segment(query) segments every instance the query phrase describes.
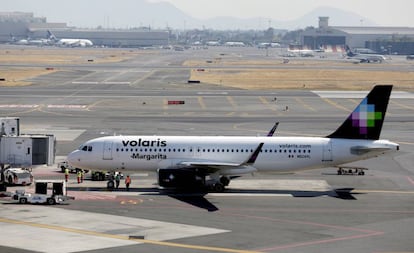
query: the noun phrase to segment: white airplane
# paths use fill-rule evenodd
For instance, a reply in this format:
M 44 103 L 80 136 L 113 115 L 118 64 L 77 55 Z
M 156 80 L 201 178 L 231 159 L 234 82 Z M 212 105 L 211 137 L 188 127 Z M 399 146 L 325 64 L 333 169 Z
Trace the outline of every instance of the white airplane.
M 68 162 L 75 167 L 91 170 L 95 169 L 117 171 L 136 171 L 149 170 L 158 172 L 158 182 L 160 187 L 175 188 L 200 185 L 210 187 L 215 191 L 220 192 L 229 184 L 232 178 L 258 171 L 263 172 L 281 172 L 334 166 L 365 159 L 379 155 L 389 151 L 399 150 L 399 144 L 379 139 L 391 91 L 393 85 L 378 85 L 369 93 L 336 131 L 325 137 L 272 137 L 277 123 L 267 136 L 260 137 L 228 136 L 112 136 L 96 138 L 86 142 L 68 155 Z M 113 181 L 109 181 L 107 187 L 113 188 Z
M 10 34 L 11 39 L 11 43 L 18 45 L 34 45 L 41 46 L 48 45 L 52 42 L 51 41 L 50 39 L 32 39 L 29 37 L 26 39 L 21 39 L 19 40 L 15 38 L 13 34 Z
M 347 58 L 350 59 L 355 59 L 359 61 L 361 63 L 367 63 L 376 62 L 381 63 L 386 60 L 386 59 L 384 55 L 377 54 L 359 53 L 355 53 L 350 49 L 348 45 L 345 46 Z
M 93 42 L 91 40 L 87 39 L 66 39 L 68 38 L 57 39 L 57 37 L 49 30 L 46 32 L 48 33 L 48 37 L 50 40 L 55 42 L 55 45 L 69 47 L 89 47 L 93 46 Z

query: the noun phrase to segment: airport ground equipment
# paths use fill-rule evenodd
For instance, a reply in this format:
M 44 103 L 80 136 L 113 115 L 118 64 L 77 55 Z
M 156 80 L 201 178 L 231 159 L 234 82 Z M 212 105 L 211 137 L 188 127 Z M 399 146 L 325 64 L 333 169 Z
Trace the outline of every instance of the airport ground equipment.
M 63 173 L 65 172 L 66 168 L 69 170 L 69 173 L 77 173 L 80 169 L 81 171 L 81 169 L 74 167 L 70 165 L 69 165 L 67 161 L 63 161 L 58 163 L 58 167 L 61 171 Z M 88 170 L 84 170 L 84 173 L 88 173 L 90 171 Z
M 361 176 L 365 175 L 365 170 L 369 170 L 366 168 L 361 167 L 347 166 L 338 166 L 337 174 L 340 175 L 361 175 Z
M 46 165 L 50 166 L 54 164 L 55 160 L 55 152 L 56 140 L 54 136 L 49 134 L 44 135 L 36 134 L 20 134 L 20 119 L 16 117 L 6 117 L 0 119 L 0 187 L 4 187 L 5 185 L 6 178 L 4 174 L 6 168 L 12 167 L 13 168 L 31 168 L 35 165 Z
M 36 180 L 35 183 L 35 193 L 28 193 L 24 190 L 18 190 L 13 194 L 12 199 L 22 204 L 30 203 L 31 204 L 47 204 L 51 205 L 60 204 L 65 202 L 71 199 L 74 199 L 74 197 L 67 196 L 66 187 L 66 182 L 63 180 Z
M 29 185 L 33 183 L 33 176 L 30 170 L 29 169 L 21 168 L 6 168 L 4 172 L 4 176 L 6 180 L 7 185 L 22 185 L 24 186 Z

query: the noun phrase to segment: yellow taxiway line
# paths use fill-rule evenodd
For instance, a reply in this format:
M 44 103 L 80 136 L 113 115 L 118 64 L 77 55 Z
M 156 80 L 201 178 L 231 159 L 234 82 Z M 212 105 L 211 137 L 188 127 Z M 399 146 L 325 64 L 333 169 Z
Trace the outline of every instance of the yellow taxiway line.
M 17 220 L 11 219 L 0 218 L 0 222 L 5 223 L 20 225 L 28 226 L 46 229 L 61 231 L 79 234 L 94 236 L 116 239 L 123 240 L 134 241 L 147 244 L 152 244 L 154 245 L 171 247 L 192 249 L 199 250 L 213 251 L 217 252 L 240 253 L 255 253 L 255 251 L 252 251 L 235 249 L 216 247 L 197 245 L 185 244 L 162 241 L 158 241 L 134 238 L 132 239 L 127 236 L 110 234 L 80 229 L 71 228 L 53 225 L 44 224 Z

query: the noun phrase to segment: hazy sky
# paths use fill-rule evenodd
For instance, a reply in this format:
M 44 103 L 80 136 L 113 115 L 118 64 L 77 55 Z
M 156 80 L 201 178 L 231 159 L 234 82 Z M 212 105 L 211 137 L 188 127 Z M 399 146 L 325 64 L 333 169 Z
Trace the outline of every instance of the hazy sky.
M 177 28 L 193 26 L 199 28 L 204 25 L 203 20 L 210 18 L 219 17 L 253 18 L 260 21 L 247 21 L 249 25 L 244 25 L 229 23 L 237 28 L 262 29 L 268 27 L 266 20 L 271 20 L 283 22 L 296 20 L 320 7 L 332 7 L 356 14 L 362 17 L 366 22 L 380 26 L 403 26 L 414 27 L 414 0 L 116 0 L 72 0 L 68 1 L 54 0 L 1 0 L 0 12 L 14 11 L 33 12 L 35 16 L 46 17 L 49 22 L 59 22 L 66 23 L 70 26 L 74 26 L 90 28 L 100 26 L 111 28 L 124 28 L 148 25 L 152 27 L 164 28 L 168 25 Z M 355 24 L 355 20 L 348 20 L 337 22 L 338 17 L 332 16 L 329 22 L 333 25 L 346 25 Z M 151 3 L 167 2 L 175 6 L 179 11 L 173 8 L 166 8 L 165 4 L 147 4 Z M 181 11 L 195 19 L 184 19 Z M 317 16 L 312 22 L 305 25 L 317 25 Z M 225 23 L 216 23 L 214 28 L 219 28 Z M 359 16 L 356 25 L 360 24 Z M 322 15 L 330 16 L 330 12 Z
M 260 17 L 273 18 L 279 20 L 287 19 L 289 20 L 298 18 L 318 7 L 323 6 L 328 6 L 354 12 L 371 20 L 379 25 L 390 26 L 405 26 L 414 27 L 414 0 L 148 0 L 151 2 L 170 2 L 180 9 L 192 16 L 202 18 L 209 18 L 217 16 L 231 16 L 244 18 L 249 17 Z

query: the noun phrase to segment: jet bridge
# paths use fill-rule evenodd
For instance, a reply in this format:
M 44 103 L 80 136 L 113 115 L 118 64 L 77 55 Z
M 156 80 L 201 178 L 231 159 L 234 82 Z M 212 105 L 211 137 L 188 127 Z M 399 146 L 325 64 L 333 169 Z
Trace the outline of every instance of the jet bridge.
M 12 167 L 32 167 L 32 165 L 41 165 L 45 164 L 49 166 L 54 165 L 55 153 L 55 139 L 53 135 L 22 135 L 18 136 L 4 136 L 0 137 L 0 165 L 9 165 Z
M 6 117 L 8 118 L 0 118 L 0 172 L 1 178 L 0 183 L 4 182 L 3 171 L 6 167 L 19 167 L 30 168 L 35 165 L 46 165 L 50 166 L 54 164 L 55 158 L 55 152 L 56 140 L 54 135 L 34 135 L 30 134 L 20 135 L 20 122 L 19 118 Z

